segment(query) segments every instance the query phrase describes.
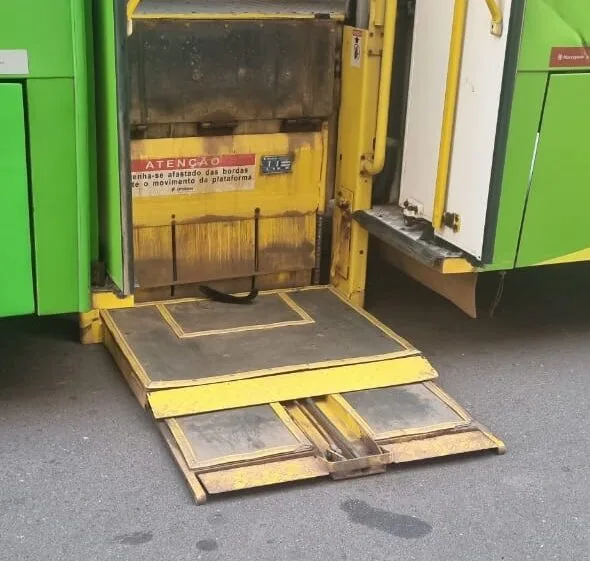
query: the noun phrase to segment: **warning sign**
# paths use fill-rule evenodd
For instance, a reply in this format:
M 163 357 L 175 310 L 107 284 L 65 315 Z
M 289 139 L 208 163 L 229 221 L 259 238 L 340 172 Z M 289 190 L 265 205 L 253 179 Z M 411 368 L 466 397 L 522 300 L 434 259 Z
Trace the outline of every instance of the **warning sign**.
M 255 174 L 256 154 L 224 154 L 218 155 L 161 158 L 153 159 L 137 159 L 132 161 L 132 191 L 134 197 L 184 195 L 195 193 L 203 193 L 248 190 L 255 189 Z
M 362 41 L 362 30 L 353 30 L 352 33 L 351 63 L 351 66 L 359 68 L 361 65 Z

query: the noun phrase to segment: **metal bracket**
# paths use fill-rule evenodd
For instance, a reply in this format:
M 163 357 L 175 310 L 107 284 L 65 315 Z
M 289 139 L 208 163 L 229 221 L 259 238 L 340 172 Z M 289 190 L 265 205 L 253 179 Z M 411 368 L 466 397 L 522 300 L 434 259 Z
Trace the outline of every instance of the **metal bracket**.
M 444 226 L 449 227 L 456 233 L 460 230 L 461 226 L 461 218 L 459 214 L 449 212 L 445 212 L 443 216 L 443 222 Z

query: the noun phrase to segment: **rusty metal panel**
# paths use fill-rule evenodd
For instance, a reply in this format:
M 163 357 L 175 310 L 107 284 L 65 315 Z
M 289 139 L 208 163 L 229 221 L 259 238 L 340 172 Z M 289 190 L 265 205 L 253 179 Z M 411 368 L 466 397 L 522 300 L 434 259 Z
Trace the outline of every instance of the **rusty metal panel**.
M 260 219 L 259 260 L 260 272 L 274 273 L 285 271 L 309 270 L 313 268 L 315 263 L 316 213 L 301 214 L 297 213 L 288 213 L 282 216 Z
M 136 283 L 140 286 L 153 287 L 171 284 L 173 280 L 173 239 L 171 226 L 158 226 L 154 227 L 135 227 L 133 233 Z
M 175 247 L 177 282 L 182 283 L 201 282 L 229 278 L 238 278 L 254 274 L 255 253 L 254 232 L 254 220 L 229 220 L 221 222 L 200 222 L 176 225 Z
M 176 123 L 229 122 L 262 119 L 284 119 L 325 118 L 333 113 L 336 54 L 338 39 L 338 24 L 329 20 L 243 21 L 222 20 L 218 21 L 139 19 L 134 22 L 133 33 L 129 40 L 129 67 L 131 75 L 131 100 L 130 117 L 132 126 Z

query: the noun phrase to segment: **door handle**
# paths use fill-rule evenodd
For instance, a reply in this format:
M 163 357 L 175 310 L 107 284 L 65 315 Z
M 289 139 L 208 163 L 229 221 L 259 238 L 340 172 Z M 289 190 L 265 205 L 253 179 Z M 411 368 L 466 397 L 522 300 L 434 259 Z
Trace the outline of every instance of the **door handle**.
M 500 6 L 496 0 L 485 0 L 490 13 L 492 19 L 491 28 L 491 33 L 497 37 L 501 37 L 503 33 L 503 15 Z

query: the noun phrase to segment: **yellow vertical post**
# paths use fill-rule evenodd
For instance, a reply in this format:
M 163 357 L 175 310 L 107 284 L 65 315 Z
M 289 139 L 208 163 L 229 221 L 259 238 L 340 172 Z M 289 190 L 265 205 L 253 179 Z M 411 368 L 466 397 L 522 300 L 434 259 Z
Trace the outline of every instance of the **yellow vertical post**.
M 382 169 L 385 158 L 385 152 L 397 10 L 397 0 L 372 0 L 368 29 L 345 27 L 343 37 L 342 72 L 342 90 L 338 134 L 338 161 L 336 179 L 332 258 L 331 282 L 342 295 L 354 303 L 363 306 L 364 300 L 368 244 L 368 232 L 352 219 L 353 212 L 369 209 L 371 205 L 372 177 Z
M 443 218 L 446 205 L 449 175 L 451 160 L 460 77 L 467 15 L 467 6 L 468 0 L 455 0 L 450 46 L 446 88 L 440 144 L 436 186 L 434 200 L 432 223 L 435 229 L 441 229 L 443 225 Z

